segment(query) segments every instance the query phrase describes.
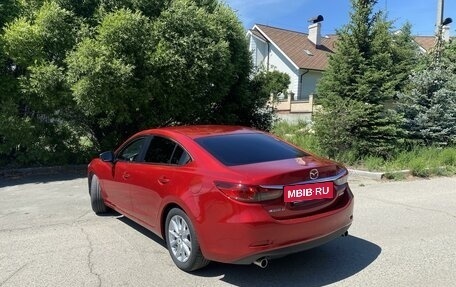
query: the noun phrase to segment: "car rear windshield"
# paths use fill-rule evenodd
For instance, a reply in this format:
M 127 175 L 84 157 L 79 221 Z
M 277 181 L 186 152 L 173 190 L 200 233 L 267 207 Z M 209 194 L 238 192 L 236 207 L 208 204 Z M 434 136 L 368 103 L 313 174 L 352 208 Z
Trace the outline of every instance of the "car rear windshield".
M 280 160 L 306 156 L 307 154 L 288 144 L 266 134 L 254 133 L 222 135 L 197 138 L 195 141 L 217 159 L 225 165 L 230 166 L 250 164 L 264 162 Z

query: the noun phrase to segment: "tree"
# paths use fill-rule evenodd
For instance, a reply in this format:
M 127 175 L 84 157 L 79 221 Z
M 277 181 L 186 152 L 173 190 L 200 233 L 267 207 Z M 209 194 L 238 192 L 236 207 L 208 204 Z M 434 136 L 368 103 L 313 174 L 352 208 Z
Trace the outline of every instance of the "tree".
M 227 92 L 219 102 L 215 103 L 212 115 L 206 119 L 206 122 L 237 124 L 255 127 L 266 130 L 270 128 L 272 123 L 268 119 L 273 116 L 263 110 L 270 97 L 261 93 L 257 93 L 256 82 L 251 80 L 252 67 L 251 56 L 249 51 L 244 29 L 233 11 L 228 7 L 224 5 L 220 5 L 218 9 L 218 16 L 216 20 L 223 29 L 219 32 L 223 34 L 228 45 L 229 55 L 228 61 L 229 65 L 225 75 L 219 75 L 231 83 L 228 86 Z M 208 2 L 215 2 L 210 0 L 198 0 L 203 3 Z
M 146 124 L 145 119 L 147 112 L 146 108 L 154 90 L 153 79 L 149 82 L 150 77 L 145 63 L 148 52 L 152 45 L 149 33 L 151 25 L 147 17 L 138 12 L 133 12 L 124 8 L 106 15 L 98 27 L 94 38 L 87 37 L 79 43 L 74 51 L 69 54 L 66 60 L 68 67 L 66 78 L 70 86 L 76 103 L 76 107 L 84 116 L 82 120 L 89 129 L 92 135 L 99 143 L 104 148 L 112 146 L 112 142 L 124 138 L 142 123 Z
M 394 91 L 403 91 L 407 87 L 410 74 L 412 70 L 416 70 L 419 62 L 424 58 L 421 56 L 416 43 L 413 38 L 411 32 L 412 27 L 410 23 L 406 23 L 401 29 L 393 33 L 392 37 L 393 37 L 391 53 L 393 63 L 391 72 L 393 76 L 392 81 Z
M 107 148 L 139 129 L 174 124 L 191 124 L 218 123 L 251 125 L 267 129 L 273 123 L 268 120 L 262 122 L 262 117 L 270 117 L 263 109 L 269 98 L 251 88 L 254 83 L 250 81 L 251 64 L 247 44 L 242 26 L 231 9 L 215 1 L 202 1 L 176 0 L 171 2 L 158 18 L 152 19 L 139 12 L 123 9 L 106 14 L 95 32 L 94 37 L 90 36 L 83 40 L 67 59 L 69 68 L 68 79 L 79 108 L 86 117 L 87 123 L 102 148 Z
M 250 85 L 250 93 L 257 96 L 254 97 L 257 101 L 255 110 L 259 113 L 254 117 L 255 121 L 250 124 L 265 130 L 269 130 L 276 119 L 275 112 L 275 105 L 279 95 L 281 94 L 285 94 L 290 83 L 290 78 L 288 74 L 274 70 L 272 71 L 261 71 L 252 78 Z
M 2 40 L 0 36 L 0 122 L 2 123 L 0 126 L 0 166 L 6 164 L 10 159 L 11 161 L 10 155 L 17 145 L 17 144 L 21 142 L 20 136 L 23 132 L 23 128 L 17 116 L 18 104 L 16 100 L 19 90 L 18 84 L 14 77 L 14 67 L 10 61 L 4 53 Z
M 251 78 L 250 55 L 243 27 L 232 10 L 217 0 L 100 0 L 71 1 L 67 0 L 41 0 L 15 1 L 10 3 L 21 3 L 15 13 L 0 19 L 6 23 L 0 39 L 0 59 L 4 64 L 1 77 L 7 77 L 8 85 L 0 84 L 0 91 L 6 91 L 2 96 L 1 118 L 5 123 L 0 129 L 0 153 L 6 162 L 21 164 L 47 164 L 72 162 L 86 158 L 87 153 L 112 148 L 116 144 L 139 129 L 176 124 L 218 123 L 251 125 L 266 129 L 271 125 L 271 110 L 263 109 L 269 99 L 260 85 L 268 83 Z
M 412 74 L 410 78 L 410 85 L 408 90 L 399 94 L 399 103 L 398 110 L 404 114 L 404 127 L 407 131 L 408 139 L 415 144 L 426 145 L 452 145 L 456 144 L 456 76 L 454 72 L 456 69 L 456 65 L 445 57 L 442 61 Z M 452 55 L 448 53 L 445 55 Z
M 322 107 L 315 116 L 315 129 L 321 148 L 331 157 L 339 157 L 344 153 L 350 153 L 357 157 L 368 155 L 376 155 L 388 157 L 400 138 L 402 132 L 399 127 L 400 117 L 392 108 L 395 91 L 402 88 L 407 74 L 412 69 L 415 49 L 408 41 L 411 40 L 409 25 L 405 26 L 400 34 L 393 35 L 392 30 L 392 23 L 388 21 L 382 12 L 372 13 L 377 0 L 352 0 L 352 10 L 349 23 L 337 32 L 338 40 L 335 53 L 330 57 L 329 65 L 317 87 L 317 93 Z
M 155 98 L 162 111 L 167 114 L 165 119 L 171 122 L 192 123 L 209 122 L 214 111 L 214 105 L 220 102 L 229 91 L 234 79 L 235 73 L 231 59 L 230 42 L 226 37 L 227 27 L 220 22 L 227 16 L 221 6 L 212 13 L 190 1 L 176 0 L 167 10 L 163 12 L 154 24 L 153 35 L 156 48 L 150 59 L 150 64 L 158 80 L 158 85 L 156 89 L 162 95 Z M 166 122 L 162 120 L 162 124 Z
M 5 24 L 13 20 L 20 12 L 20 5 L 18 0 L 2 0 L 2 3 L 0 3 L 0 26 L 2 29 L 5 25 Z
M 456 60 L 456 40 L 453 39 L 447 43 L 445 43 L 442 55 L 442 62 L 444 67 L 447 67 L 452 68 L 452 72 L 456 74 L 456 64 L 455 66 Z
M 7 77 L 5 86 L 8 90 L 1 98 L 4 119 L 0 134 L 3 139 L 1 150 L 2 158 L 6 162 L 15 164 L 32 163 L 50 164 L 61 161 L 65 158 L 73 159 L 78 156 L 71 156 L 74 152 L 79 140 L 78 136 L 74 134 L 75 129 L 71 128 L 64 120 L 68 114 L 72 105 L 69 89 L 65 89 L 62 65 L 66 55 L 66 51 L 72 48 L 75 42 L 75 33 L 79 25 L 77 20 L 72 13 L 63 9 L 53 2 L 47 2 L 31 14 L 27 7 L 22 7 L 18 17 L 6 24 L 1 39 L 6 65 Z

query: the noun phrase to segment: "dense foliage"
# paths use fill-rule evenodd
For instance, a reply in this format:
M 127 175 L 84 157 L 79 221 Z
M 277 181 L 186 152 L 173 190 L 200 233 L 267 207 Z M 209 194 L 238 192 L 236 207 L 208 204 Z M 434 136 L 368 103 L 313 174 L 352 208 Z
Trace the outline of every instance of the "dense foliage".
M 444 146 L 456 144 L 456 63 L 454 59 L 456 55 L 453 50 L 456 46 L 454 42 L 446 46 L 447 50 L 443 54 L 443 58 L 437 59 L 432 54 L 425 58 L 425 68 L 415 72 L 410 77 L 409 89 L 399 94 L 399 102 L 398 109 L 404 116 L 404 127 L 407 132 L 407 138 L 412 144 L 429 146 L 433 145 Z
M 0 6 L 0 122 L 0 166 L 42 165 L 84 162 L 96 151 L 113 148 L 119 142 L 136 131 L 144 128 L 180 124 L 215 123 L 238 124 L 269 129 L 273 120 L 272 109 L 264 109 L 270 97 L 263 86 L 269 83 L 262 77 L 251 77 L 251 62 L 243 28 L 233 11 L 217 0 L 101 0 L 78 1 L 62 0 L 6 0 Z
M 250 124 L 256 126 L 264 130 L 269 131 L 277 119 L 274 111 L 278 100 L 278 96 L 286 93 L 290 83 L 290 78 L 288 74 L 280 72 L 276 70 L 270 71 L 260 71 L 252 78 L 250 86 L 250 93 L 253 94 L 258 95 L 257 100 L 251 104 L 256 107 L 257 114 L 253 118 L 256 120 Z M 265 104 L 264 99 L 270 100 Z
M 315 116 L 315 131 L 322 150 L 330 157 L 339 157 L 345 153 L 350 153 L 357 157 L 365 155 L 375 155 L 388 157 L 403 134 L 400 127 L 401 117 L 396 112 L 393 107 L 396 91 L 403 89 L 417 56 L 416 49 L 411 39 L 409 25 L 404 26 L 399 33 L 392 33 L 392 25 L 381 12 L 373 13 L 373 8 L 377 1 L 373 0 L 352 0 L 353 8 L 349 23 L 338 32 L 338 39 L 336 52 L 331 56 L 328 69 L 324 73 L 322 79 L 319 83 L 317 93 L 322 106 Z

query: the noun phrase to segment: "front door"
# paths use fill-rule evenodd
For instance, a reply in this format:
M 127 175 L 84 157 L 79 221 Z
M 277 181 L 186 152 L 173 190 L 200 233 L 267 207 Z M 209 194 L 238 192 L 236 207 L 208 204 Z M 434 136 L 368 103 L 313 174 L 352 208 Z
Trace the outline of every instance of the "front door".
M 151 141 L 144 157 L 144 161 L 140 170 L 135 171 L 132 177 L 132 184 L 136 185 L 132 191 L 132 203 L 135 216 L 152 227 L 159 227 L 159 209 L 162 203 L 163 198 L 167 196 L 171 191 L 179 185 L 176 179 L 177 171 L 178 166 L 186 163 L 185 159 L 189 157 L 182 147 L 172 140 L 159 136 L 154 136 Z
M 132 140 L 116 155 L 116 161 L 113 166 L 112 174 L 112 178 L 105 181 L 106 190 L 110 192 L 106 194 L 105 200 L 124 213 L 130 214 L 132 213 L 131 192 L 133 188 L 132 183 L 132 176 L 135 170 L 140 169 L 143 149 L 147 142 L 147 138 L 143 137 Z

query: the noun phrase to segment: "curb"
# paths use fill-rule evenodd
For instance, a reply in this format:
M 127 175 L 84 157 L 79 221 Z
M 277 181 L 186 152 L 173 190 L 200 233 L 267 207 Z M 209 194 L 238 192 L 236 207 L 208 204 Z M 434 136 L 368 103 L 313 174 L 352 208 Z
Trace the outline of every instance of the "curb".
M 349 173 L 349 177 L 350 176 L 365 178 L 377 180 L 380 180 L 386 177 L 384 172 L 373 172 L 361 170 L 352 169 L 348 169 Z
M 42 167 L 28 168 L 10 169 L 6 169 L 0 170 L 0 178 L 10 178 L 26 176 L 35 175 L 49 175 L 65 173 L 77 173 L 82 175 L 86 173 L 87 165 L 69 165 L 67 166 L 60 166 Z
M 387 172 L 385 174 L 385 178 L 389 178 L 389 179 L 393 178 L 398 175 L 402 175 L 403 177 L 407 177 L 412 176 L 412 171 L 410 170 L 401 170 L 397 171 Z
M 349 175 L 354 177 L 371 179 L 376 180 L 389 179 L 393 178 L 398 175 L 402 175 L 403 177 L 407 177 L 412 175 L 412 171 L 410 170 L 388 171 L 390 172 L 375 172 L 360 170 L 352 169 L 348 169 L 349 173 Z

